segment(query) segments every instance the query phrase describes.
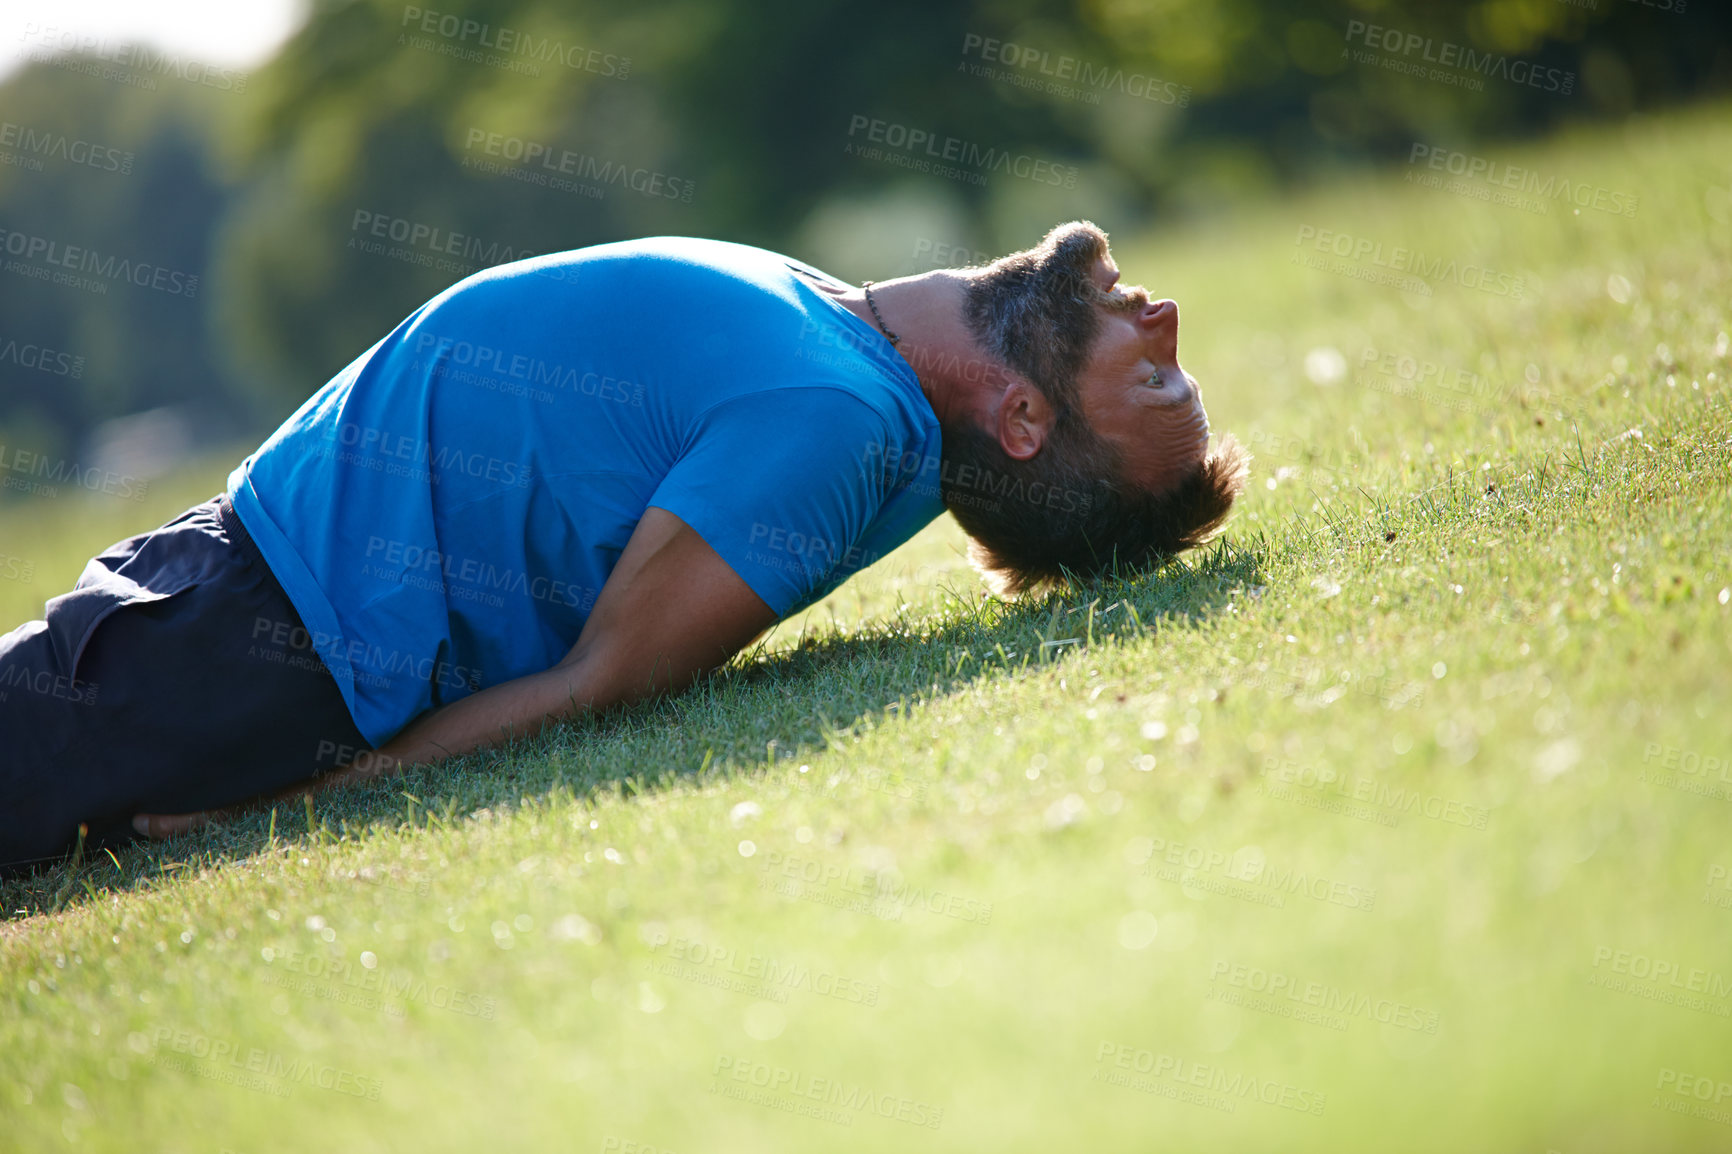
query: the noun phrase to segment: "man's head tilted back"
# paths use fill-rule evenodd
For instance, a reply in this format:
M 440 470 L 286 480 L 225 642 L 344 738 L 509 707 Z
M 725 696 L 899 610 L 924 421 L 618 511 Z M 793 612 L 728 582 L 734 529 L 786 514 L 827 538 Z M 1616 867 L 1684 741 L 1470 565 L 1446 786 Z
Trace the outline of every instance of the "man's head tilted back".
M 1015 594 L 1058 583 L 1066 572 L 1085 578 L 1145 570 L 1209 538 L 1222 526 L 1248 475 L 1248 455 L 1230 435 L 1210 453 L 1208 422 L 1197 387 L 1177 363 L 1178 310 L 1172 301 L 1152 301 L 1141 287 L 1119 288 L 1105 233 L 1087 220 L 1055 227 L 1038 246 L 959 273 L 965 280 L 965 321 L 982 351 L 1039 394 L 1021 414 L 999 413 L 995 428 L 957 421 L 944 428 L 944 499 L 973 541 L 971 557 L 999 592 Z

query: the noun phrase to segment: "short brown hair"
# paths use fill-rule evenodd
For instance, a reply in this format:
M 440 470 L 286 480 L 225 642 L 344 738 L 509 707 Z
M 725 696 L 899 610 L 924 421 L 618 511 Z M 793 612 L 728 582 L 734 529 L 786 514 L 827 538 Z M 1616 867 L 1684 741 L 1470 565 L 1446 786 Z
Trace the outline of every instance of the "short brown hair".
M 1090 221 L 1073 221 L 1053 228 L 1035 248 L 1009 254 L 982 269 L 968 269 L 963 317 L 981 347 L 1031 383 L 1061 411 L 1079 406 L 1077 377 L 1085 365 L 1101 328 L 1096 306 L 1108 299 L 1089 274 L 1093 263 L 1107 252 L 1107 235 Z

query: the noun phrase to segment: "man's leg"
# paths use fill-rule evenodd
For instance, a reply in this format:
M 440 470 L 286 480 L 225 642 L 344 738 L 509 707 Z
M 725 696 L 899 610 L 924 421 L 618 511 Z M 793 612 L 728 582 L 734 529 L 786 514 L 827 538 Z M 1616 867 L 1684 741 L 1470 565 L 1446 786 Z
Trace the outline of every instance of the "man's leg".
M 309 645 L 298 615 L 230 510 L 213 502 L 199 506 L 154 532 L 118 545 L 90 564 L 74 593 L 50 602 L 43 622 L 29 623 L 0 641 L 0 866 L 57 856 L 70 847 L 80 821 L 88 824 L 93 844 L 130 836 L 130 818 L 138 812 L 180 813 L 226 806 L 287 787 L 346 761 L 365 745 L 331 676 Z
M 56 768 L 58 759 L 78 738 L 81 725 L 89 722 L 88 687 L 75 686 L 59 659 L 47 621 L 32 621 L 0 637 L 0 867 L 56 855 L 64 846 L 65 820 L 59 820 L 57 800 L 69 787 Z M 45 819 L 55 829 L 51 835 L 42 825 Z
M 131 595 L 147 595 L 147 591 L 125 588 L 119 576 L 149 536 L 148 532 L 114 544 L 88 564 L 72 592 L 49 600 L 42 620 L 26 622 L 0 638 L 0 868 L 59 857 L 66 845 L 66 830 L 75 832 L 80 818 L 69 815 L 81 809 L 81 784 L 64 764 L 68 751 L 102 726 L 100 687 L 77 677 L 74 668 L 81 649 L 103 615 L 114 612 Z

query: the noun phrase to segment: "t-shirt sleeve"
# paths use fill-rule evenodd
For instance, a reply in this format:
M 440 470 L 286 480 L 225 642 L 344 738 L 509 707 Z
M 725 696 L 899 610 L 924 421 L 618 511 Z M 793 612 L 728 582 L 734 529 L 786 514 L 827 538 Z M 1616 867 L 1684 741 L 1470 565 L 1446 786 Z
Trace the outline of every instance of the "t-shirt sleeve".
M 858 543 L 885 499 L 886 483 L 881 463 L 901 446 L 886 446 L 889 423 L 868 404 L 841 390 L 822 388 L 768 390 L 723 402 L 705 413 L 682 453 L 648 503 L 672 513 L 694 529 L 780 618 L 810 603 L 836 583 L 832 575 L 845 575 L 861 567 Z

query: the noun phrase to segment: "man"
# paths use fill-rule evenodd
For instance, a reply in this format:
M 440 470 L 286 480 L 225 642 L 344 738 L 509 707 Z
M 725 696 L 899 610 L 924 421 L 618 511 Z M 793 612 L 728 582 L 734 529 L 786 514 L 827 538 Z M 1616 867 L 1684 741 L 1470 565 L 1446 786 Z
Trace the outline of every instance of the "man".
M 1104 232 L 1075 221 L 992 265 L 850 287 L 805 264 L 756 247 L 660 237 L 549 255 L 479 272 L 428 302 L 319 390 L 231 475 L 224 495 L 91 561 L 76 589 L 0 641 L 0 864 L 63 854 L 84 822 L 92 838 L 182 832 L 214 809 L 282 790 L 375 776 L 537 732 L 549 721 L 687 686 L 949 509 L 973 538 L 972 557 L 1001 592 L 1017 594 L 1066 579 L 1141 570 L 1209 537 L 1244 484 L 1246 455 L 1229 437 L 1212 456 L 1199 392 L 1177 363 L 1177 306 L 1117 284 Z

